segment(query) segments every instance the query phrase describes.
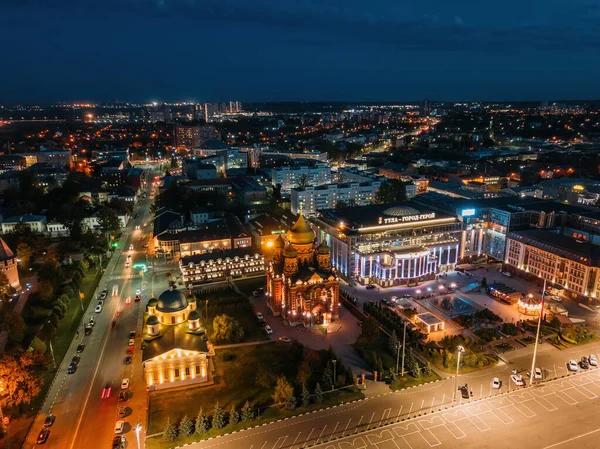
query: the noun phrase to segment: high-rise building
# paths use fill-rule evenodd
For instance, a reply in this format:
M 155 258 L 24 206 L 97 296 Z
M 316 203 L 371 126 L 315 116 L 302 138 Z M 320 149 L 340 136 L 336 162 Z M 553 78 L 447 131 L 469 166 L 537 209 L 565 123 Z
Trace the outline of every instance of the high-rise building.
M 431 111 L 432 107 L 432 103 L 431 100 L 427 99 L 426 99 L 422 101 L 421 108 L 420 113 L 421 111 L 421 115 L 428 115 Z
M 174 146 L 178 149 L 188 149 L 190 150 L 197 147 L 202 143 L 201 136 L 201 127 L 198 125 L 176 125 L 174 131 Z
M 212 103 L 205 103 L 204 106 L 204 120 L 208 123 L 212 122 L 213 119 L 215 114 L 215 111 Z

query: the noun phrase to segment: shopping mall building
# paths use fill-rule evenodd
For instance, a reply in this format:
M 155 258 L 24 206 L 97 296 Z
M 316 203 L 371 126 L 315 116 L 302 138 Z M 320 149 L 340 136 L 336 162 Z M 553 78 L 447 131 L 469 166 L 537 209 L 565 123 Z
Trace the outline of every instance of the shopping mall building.
M 413 285 L 426 280 L 435 279 L 436 274 L 453 269 L 459 256 L 462 233 L 462 223 L 456 216 L 433 210 L 409 200 L 403 203 L 323 210 L 320 216 L 315 219 L 319 243 L 325 238 L 331 249 L 331 263 L 344 278 L 364 284 L 372 283 L 385 287 L 396 285 Z

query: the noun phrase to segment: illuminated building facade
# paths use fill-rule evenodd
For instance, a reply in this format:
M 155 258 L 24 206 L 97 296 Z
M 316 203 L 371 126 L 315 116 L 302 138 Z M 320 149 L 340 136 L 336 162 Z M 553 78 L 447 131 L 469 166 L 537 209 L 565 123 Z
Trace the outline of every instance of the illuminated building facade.
M 196 308 L 196 299 L 193 295 L 187 296 L 181 291 L 172 288 L 162 293 L 158 298 L 151 298 L 147 304 L 148 316 L 146 320 L 146 333 L 144 337 L 143 364 L 147 387 L 151 390 L 179 387 L 207 382 L 209 378 L 208 350 L 206 342 L 202 338 L 203 331 L 200 325 L 200 316 Z
M 457 261 L 462 233 L 462 223 L 454 216 L 432 210 L 410 201 L 401 203 L 337 209 L 321 211 L 322 215 L 316 219 L 316 224 L 321 232 L 321 240 L 327 239 L 332 251 L 332 265 L 346 278 L 364 284 L 374 283 L 384 287 L 398 285 L 415 285 L 423 281 L 435 279 L 436 274 L 453 269 Z
M 275 316 L 281 316 L 292 326 L 301 325 L 308 327 L 320 324 L 327 325 L 339 318 L 339 282 L 336 271 L 331 265 L 330 249 L 324 239 L 318 247 L 315 247 L 315 233 L 301 214 L 296 222 L 288 232 L 288 245 L 279 234 L 274 243 L 274 255 L 266 274 L 266 286 L 267 304 Z

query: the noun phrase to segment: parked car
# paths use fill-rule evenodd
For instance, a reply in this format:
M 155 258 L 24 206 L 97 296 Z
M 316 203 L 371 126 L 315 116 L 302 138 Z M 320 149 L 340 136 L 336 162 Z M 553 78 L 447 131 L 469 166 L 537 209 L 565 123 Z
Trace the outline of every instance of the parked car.
M 42 445 L 40 444 L 45 444 L 48 438 L 50 433 L 50 429 L 46 427 L 44 427 L 40 432 L 38 435 L 38 437 L 36 443 Z
M 140 295 L 136 295 L 134 299 L 135 301 L 136 302 L 137 302 L 141 301 L 141 297 Z
M 95 309 L 95 313 L 101 313 L 102 309 L 102 305 L 97 305 Z
M 93 327 L 95 324 L 95 320 L 94 316 L 91 316 L 89 319 L 88 324 Z
M 256 290 L 252 292 L 252 295 L 255 297 L 259 296 L 259 292 Z
M 541 369 L 537 367 L 536 367 L 534 371 L 534 379 L 538 380 L 542 380 L 543 378 L 543 373 Z
M 51 414 L 48 414 L 44 422 L 44 427 L 50 427 L 54 424 L 55 420 L 55 415 Z
M 569 371 L 576 372 L 578 371 L 578 365 L 576 361 L 574 360 L 569 360 L 568 364 L 567 362 L 567 367 Z
M 513 277 L 513 274 L 509 272 L 502 272 L 502 275 L 506 276 L 504 277 L 509 277 L 509 278 Z
M 122 434 L 124 431 L 125 426 L 125 422 L 120 420 L 121 421 L 117 421 L 115 425 L 114 432 L 116 434 Z
M 134 348 L 133 346 L 129 346 L 127 350 L 127 354 L 132 355 L 134 352 Z
M 121 435 L 116 435 L 118 436 L 114 436 L 112 443 L 112 449 L 121 449 L 124 447 L 125 443 L 125 436 Z
M 582 357 L 579 364 L 582 369 L 589 369 L 589 363 L 587 357 L 583 356 L 585 357 Z
M 124 378 L 121 383 L 121 389 L 123 390 L 127 390 L 129 388 L 130 382 L 129 378 Z
M 81 356 L 79 355 L 74 355 L 72 359 L 72 364 L 78 365 L 81 359 Z
M 270 326 L 269 325 L 265 325 L 265 330 L 268 335 L 274 334 L 273 333 L 273 332 Z
M 375 289 L 376 287 L 376 286 L 372 284 L 368 284 L 366 287 L 367 290 Z
M 291 340 L 290 338 L 285 336 L 283 336 L 279 337 L 279 339 L 280 341 L 288 343 L 292 341 Z
M 129 338 L 132 339 L 130 338 L 135 338 L 136 334 L 136 331 L 135 330 L 131 330 L 129 333 Z
M 105 291 L 101 293 L 100 298 L 102 300 L 106 299 L 107 295 L 107 292 Z
M 469 399 L 469 391 L 467 386 L 460 386 L 459 389 L 461 391 L 461 395 L 463 399 Z
M 76 372 L 77 368 L 77 364 L 71 363 L 70 363 L 67 370 L 67 374 L 72 374 Z
M 598 366 L 598 361 L 595 355 L 591 354 L 590 354 L 588 359 L 591 366 Z
M 79 344 L 76 349 L 76 352 L 79 353 L 83 352 L 83 351 L 85 347 L 85 345 L 83 344 Z
M 132 357 L 129 355 L 125 357 L 124 362 L 126 364 L 131 364 L 132 362 Z
M 130 244 L 129 249 L 129 250 L 133 250 L 134 249 L 134 245 L 132 244 Z
M 391 306 L 391 302 L 384 298 L 382 299 L 381 300 L 381 301 L 384 305 L 389 306 Z
M 130 338 L 128 342 L 129 347 L 130 346 L 134 346 L 135 345 L 135 341 L 134 338 Z
M 496 389 L 500 389 L 502 385 L 502 383 L 500 379 L 498 378 L 493 378 L 492 383 L 492 388 Z
M 524 381 L 522 376 L 518 374 L 513 374 L 512 376 L 511 374 L 511 379 L 515 385 L 519 386 L 523 386 L 524 385 Z
M 257 319 L 261 321 L 264 320 L 263 314 L 259 312 L 257 313 L 256 314 Z
M 84 333 L 86 335 L 90 335 L 92 332 L 93 327 L 89 324 L 85 326 Z
M 126 402 L 129 397 L 128 392 L 125 390 L 121 390 L 118 397 L 119 402 Z

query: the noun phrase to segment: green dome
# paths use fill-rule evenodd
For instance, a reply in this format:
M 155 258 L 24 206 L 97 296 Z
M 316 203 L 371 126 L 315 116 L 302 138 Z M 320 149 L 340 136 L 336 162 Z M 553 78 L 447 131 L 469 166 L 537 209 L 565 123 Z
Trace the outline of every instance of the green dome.
M 150 307 L 156 307 L 156 306 L 158 302 L 157 298 L 153 297 L 148 301 L 147 306 Z
M 187 296 L 187 300 L 189 304 L 190 303 L 196 302 L 196 296 L 192 294 L 191 294 Z
M 274 247 L 278 249 L 283 249 L 285 245 L 285 242 L 282 237 L 280 233 L 276 239 L 275 239 L 274 243 Z
M 146 324 L 149 325 L 158 325 L 159 323 L 157 316 L 153 315 L 151 317 L 150 315 L 146 321 Z
M 188 320 L 199 320 L 200 318 L 199 314 L 198 312 L 194 310 L 195 311 L 190 312 L 189 317 L 188 315 Z
M 324 239 L 318 248 L 318 253 L 321 254 L 330 254 L 330 249 L 325 239 Z
M 163 292 L 158 299 L 157 306 L 157 310 L 163 312 L 168 313 L 177 312 L 183 310 L 187 307 L 187 300 L 184 293 L 180 290 L 172 288 Z

